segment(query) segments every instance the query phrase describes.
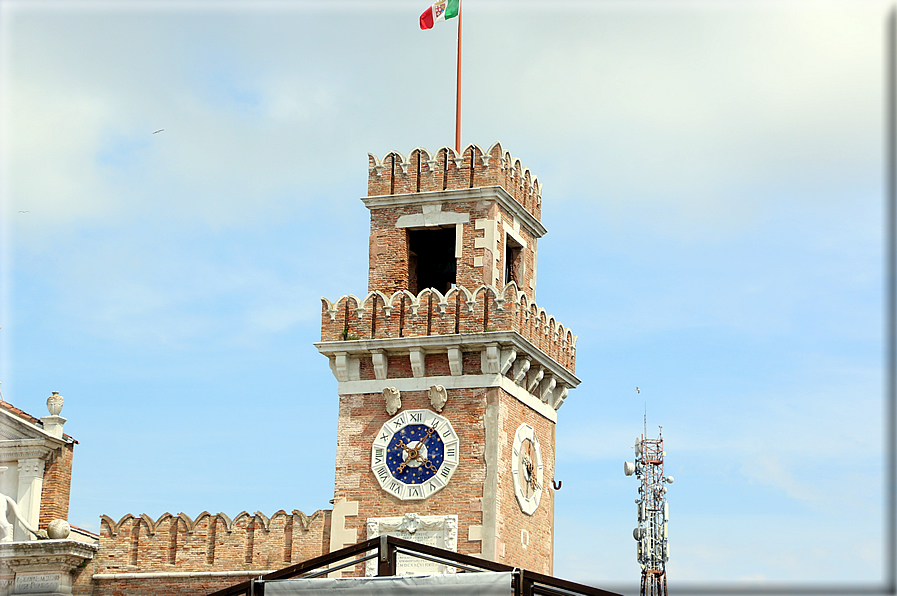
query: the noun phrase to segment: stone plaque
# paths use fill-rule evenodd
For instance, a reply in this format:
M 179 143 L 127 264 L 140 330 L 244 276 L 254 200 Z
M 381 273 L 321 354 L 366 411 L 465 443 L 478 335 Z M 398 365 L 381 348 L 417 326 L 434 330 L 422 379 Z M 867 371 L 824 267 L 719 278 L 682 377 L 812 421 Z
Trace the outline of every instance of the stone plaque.
M 369 518 L 367 522 L 367 539 L 383 535 L 388 535 L 426 545 L 457 552 L 457 529 L 458 515 L 434 516 L 423 516 L 413 513 L 408 513 L 401 517 Z M 455 573 L 456 567 L 445 565 L 399 553 L 396 564 L 396 575 L 404 575 L 446 573 Z M 366 576 L 377 576 L 377 560 L 368 560 L 366 564 Z
M 55 573 L 47 573 L 43 574 L 17 574 L 15 578 L 15 583 L 14 594 L 48 594 L 57 592 L 61 583 L 61 574 Z

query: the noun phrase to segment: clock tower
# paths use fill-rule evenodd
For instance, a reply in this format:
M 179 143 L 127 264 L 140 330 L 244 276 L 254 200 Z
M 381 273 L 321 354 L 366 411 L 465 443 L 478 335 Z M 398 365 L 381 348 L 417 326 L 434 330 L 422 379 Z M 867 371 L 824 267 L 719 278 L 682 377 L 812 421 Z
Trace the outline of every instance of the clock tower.
M 369 154 L 368 196 L 362 199 L 371 216 L 368 293 L 364 296 L 346 295 L 333 302 L 323 298 L 321 351 L 338 381 L 339 407 L 334 503 L 329 544 L 332 551 L 385 532 L 547 574 L 552 574 L 555 442 L 556 415 L 568 392 L 580 382 L 574 374 L 576 336 L 535 303 L 537 240 L 547 232 L 540 222 L 541 184 L 497 143 L 485 151 L 473 144 L 460 153 L 444 146 L 433 154 L 418 147 L 407 158 L 394 151 L 381 159 Z

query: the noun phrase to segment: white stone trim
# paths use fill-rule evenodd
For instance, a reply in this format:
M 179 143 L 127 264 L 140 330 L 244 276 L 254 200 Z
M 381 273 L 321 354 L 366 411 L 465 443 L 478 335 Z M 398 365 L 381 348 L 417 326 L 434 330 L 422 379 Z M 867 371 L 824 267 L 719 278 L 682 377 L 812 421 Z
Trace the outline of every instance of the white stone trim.
M 482 525 L 472 525 L 468 527 L 468 541 L 482 541 L 483 527 Z
M 458 376 L 462 375 L 463 362 L 462 361 L 463 356 L 460 346 L 448 346 L 448 356 L 450 372 L 452 376 Z
M 487 265 L 485 261 L 485 252 L 481 255 L 474 256 L 474 267 L 488 266 L 489 284 L 496 286 L 498 275 L 496 263 L 500 260 L 501 256 L 498 250 L 498 221 L 490 219 L 477 219 L 475 222 L 475 230 L 483 230 L 484 234 L 483 238 L 474 238 L 474 249 L 488 249 L 493 257 Z
M 388 373 L 388 359 L 385 350 L 372 350 L 372 361 L 374 369 L 375 378 L 379 380 L 383 380 L 387 379 Z
M 540 412 L 558 409 L 566 397 L 569 389 L 579 385 L 579 379 L 514 330 L 477 333 L 314 343 L 315 347 L 330 360 L 331 369 L 339 382 L 339 394 L 382 393 L 384 380 L 361 381 L 359 374 L 360 358 L 382 351 L 395 355 L 407 355 L 411 360 L 414 377 L 389 379 L 390 385 L 401 391 L 429 390 L 430 385 L 441 384 L 447 388 L 506 387 L 510 393 L 526 404 L 542 404 L 532 407 Z M 460 373 L 460 354 L 464 351 L 481 351 L 481 367 L 490 372 L 479 375 L 456 375 L 451 363 L 453 353 L 457 355 L 457 366 Z M 427 377 L 423 364 L 427 353 L 449 352 L 451 376 Z M 505 377 L 500 371 L 507 370 L 507 366 L 513 371 L 513 379 Z M 554 379 L 554 386 L 541 384 L 546 376 Z M 334 361 L 344 359 L 344 374 Z M 489 350 L 494 351 L 495 362 L 490 362 Z M 512 349 L 515 357 L 511 361 Z
M 347 517 L 357 517 L 359 503 L 356 501 L 347 501 L 345 497 L 334 500 L 331 518 L 330 553 L 350 545 L 354 545 L 357 541 L 357 530 L 349 529 L 345 528 L 345 521 Z M 328 577 L 342 577 L 342 570 L 328 574 Z
M 458 389 L 489 388 L 499 387 L 544 417 L 553 422 L 557 423 L 557 412 L 552 406 L 542 401 L 506 377 L 498 374 L 483 374 L 479 375 L 445 376 L 436 376 L 417 378 L 412 377 L 389 379 L 389 383 L 401 392 L 412 391 L 428 391 L 431 385 L 443 385 L 447 390 Z M 346 395 L 383 392 L 382 381 L 375 380 L 359 381 L 338 382 L 338 394 Z
M 432 204 L 421 204 L 422 213 L 404 215 L 399 217 L 394 227 L 398 229 L 405 228 L 417 228 L 443 226 L 455 225 L 467 223 L 471 220 L 469 213 L 464 213 L 449 211 L 442 212 L 442 204 L 430 205 Z
M 535 238 L 539 238 L 547 234 L 547 229 L 511 195 L 503 188 L 499 186 L 490 186 L 464 189 L 425 192 L 394 195 L 361 197 L 362 201 L 369 209 L 430 203 L 439 203 L 464 202 L 484 200 L 495 200 L 500 206 L 514 217 L 520 220 L 522 226 Z

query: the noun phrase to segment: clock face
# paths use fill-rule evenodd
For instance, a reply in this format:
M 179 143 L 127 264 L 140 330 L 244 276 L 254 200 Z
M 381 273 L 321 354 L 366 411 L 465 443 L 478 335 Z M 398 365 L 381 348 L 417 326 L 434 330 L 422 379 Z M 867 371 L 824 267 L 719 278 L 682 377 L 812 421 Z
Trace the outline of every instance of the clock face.
M 540 446 L 534 430 L 529 424 L 522 424 L 517 430 L 514 440 L 512 454 L 512 472 L 514 479 L 515 494 L 522 511 L 531 516 L 538 506 L 542 494 L 543 478 L 543 464 Z
M 448 420 L 429 410 L 407 410 L 387 421 L 381 428 L 372 444 L 372 470 L 384 490 L 402 500 L 425 499 L 447 485 L 459 463 L 459 440 Z

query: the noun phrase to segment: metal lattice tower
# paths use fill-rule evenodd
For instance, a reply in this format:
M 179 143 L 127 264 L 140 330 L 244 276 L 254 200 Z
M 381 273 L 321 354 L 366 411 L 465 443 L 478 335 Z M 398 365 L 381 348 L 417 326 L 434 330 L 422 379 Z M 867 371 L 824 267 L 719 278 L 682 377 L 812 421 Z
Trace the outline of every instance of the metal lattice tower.
M 635 462 L 624 462 L 624 473 L 628 476 L 635 474 L 640 480 L 639 497 L 636 501 L 638 512 L 638 525 L 633 531 L 633 536 L 637 542 L 637 558 L 642 568 L 640 596 L 668 596 L 665 564 L 669 557 L 668 534 L 669 509 L 665 497 L 667 489 L 666 485 L 673 482 L 673 476 L 664 476 L 664 460 L 665 452 L 663 448 L 662 427 L 659 427 L 658 439 L 648 439 L 645 432 L 635 443 Z

